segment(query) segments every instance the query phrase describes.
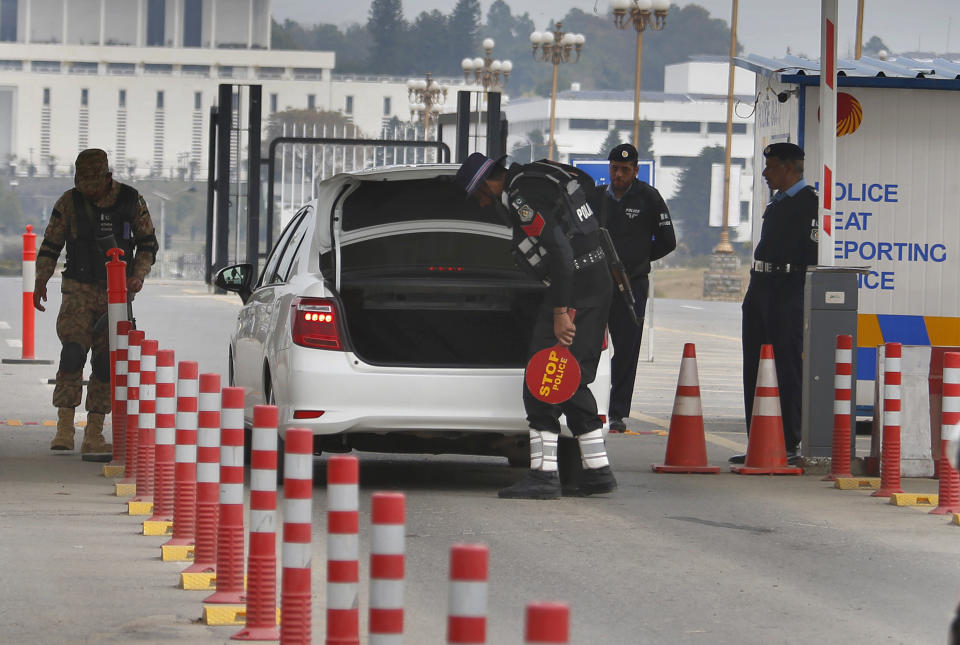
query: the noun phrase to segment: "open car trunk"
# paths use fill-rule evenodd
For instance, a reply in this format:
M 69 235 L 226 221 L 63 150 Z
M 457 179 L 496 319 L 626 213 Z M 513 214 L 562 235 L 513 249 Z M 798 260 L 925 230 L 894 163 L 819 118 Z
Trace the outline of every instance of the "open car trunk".
M 525 364 L 536 311 L 545 288 L 534 280 L 472 280 L 450 279 L 445 276 L 441 279 L 383 279 L 343 283 L 341 293 L 345 311 L 343 317 L 352 349 L 364 362 L 381 365 L 478 367 L 487 368 L 522 368 Z

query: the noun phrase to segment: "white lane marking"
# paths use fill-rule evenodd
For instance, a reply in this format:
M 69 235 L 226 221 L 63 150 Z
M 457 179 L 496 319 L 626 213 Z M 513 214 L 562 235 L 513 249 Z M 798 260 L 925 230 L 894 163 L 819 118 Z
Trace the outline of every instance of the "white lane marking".
M 14 348 L 22 348 L 22 341 L 19 339 L 5 339 L 8 346 Z
M 686 309 L 697 310 L 702 310 L 705 308 L 701 307 L 688 305 L 680 305 L 680 308 Z
M 7 322 L 0 320 L 0 330 L 7 330 L 11 329 L 10 325 Z

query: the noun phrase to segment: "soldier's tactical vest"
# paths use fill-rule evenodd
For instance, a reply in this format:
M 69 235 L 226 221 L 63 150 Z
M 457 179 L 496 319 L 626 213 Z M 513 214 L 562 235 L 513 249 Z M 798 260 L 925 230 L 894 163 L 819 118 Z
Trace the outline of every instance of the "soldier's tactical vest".
M 572 166 L 546 160 L 541 160 L 526 165 L 512 178 L 506 189 L 509 210 L 513 220 L 513 238 L 515 258 L 521 266 L 543 281 L 549 283 L 545 259 L 547 252 L 539 239 L 545 223 L 541 214 L 520 194 L 518 180 L 533 178 L 549 181 L 555 185 L 556 200 L 553 209 L 567 238 L 582 236 L 592 239 L 590 243 L 594 248 L 597 244 L 595 238 L 600 226 L 587 200 L 587 189 L 593 185 L 593 179 L 583 171 Z
M 126 264 L 127 276 L 131 275 L 133 268 L 133 253 L 136 243 L 133 232 L 133 221 L 136 213 L 137 191 L 130 186 L 121 185 L 115 204 L 104 208 L 92 204 L 75 188 L 72 192 L 74 215 L 72 225 L 68 223 L 66 246 L 66 260 L 63 277 L 85 283 L 94 283 L 106 281 L 105 263 L 110 259 L 105 255 L 108 248 L 115 246 L 123 251 L 122 259 Z M 115 243 L 103 248 L 103 242 L 97 241 L 112 234 Z

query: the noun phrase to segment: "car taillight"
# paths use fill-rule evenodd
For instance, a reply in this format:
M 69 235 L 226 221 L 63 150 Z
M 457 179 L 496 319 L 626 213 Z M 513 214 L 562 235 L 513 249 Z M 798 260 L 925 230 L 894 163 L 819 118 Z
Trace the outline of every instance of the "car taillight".
M 606 350 L 608 346 L 609 332 L 609 328 L 606 328 L 603 337 L 601 351 Z
M 300 298 L 295 299 L 291 307 L 291 329 L 293 342 L 301 346 L 332 350 L 343 350 L 339 331 L 338 312 L 334 300 L 314 298 Z

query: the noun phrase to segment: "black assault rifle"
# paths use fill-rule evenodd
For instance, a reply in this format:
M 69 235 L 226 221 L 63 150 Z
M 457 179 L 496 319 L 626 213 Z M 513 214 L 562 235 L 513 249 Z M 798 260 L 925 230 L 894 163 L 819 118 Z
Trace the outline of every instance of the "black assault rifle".
M 608 230 L 604 227 L 600 227 L 600 244 L 606 257 L 607 264 L 620 293 L 624 300 L 631 317 L 635 325 L 642 326 L 642 322 L 638 317 L 635 308 L 635 298 L 631 286 L 630 280 L 625 267 L 619 258 Z

